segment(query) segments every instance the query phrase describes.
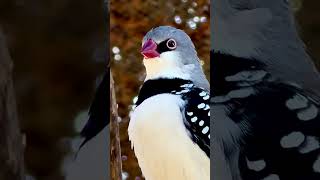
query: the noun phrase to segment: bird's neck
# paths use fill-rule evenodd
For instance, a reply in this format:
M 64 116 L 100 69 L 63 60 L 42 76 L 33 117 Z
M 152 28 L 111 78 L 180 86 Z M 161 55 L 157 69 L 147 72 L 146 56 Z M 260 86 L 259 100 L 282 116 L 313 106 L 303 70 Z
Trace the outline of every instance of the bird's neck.
M 144 65 L 146 69 L 146 73 L 147 75 L 145 81 L 153 79 L 164 78 L 170 78 L 168 79 L 176 78 L 188 80 L 190 79 L 190 74 L 189 69 L 184 66 L 186 65 L 181 64 L 178 59 L 162 58 L 154 58 L 152 59 L 144 59 Z
M 249 86 L 254 85 L 258 83 L 263 82 L 268 75 L 268 73 L 264 71 L 265 65 L 253 59 L 236 57 L 232 55 L 229 55 L 218 52 L 211 51 L 211 81 L 213 85 L 212 93 L 217 96 L 226 94 L 232 90 L 244 87 L 245 86 Z
M 150 97 L 160 94 L 167 93 L 173 93 L 181 90 L 184 89 L 183 85 L 187 85 L 187 84 L 191 85 L 193 84 L 192 81 L 178 78 L 172 78 L 174 79 L 166 78 L 157 78 L 159 79 L 154 79 L 145 81 L 145 82 L 140 90 L 136 104 L 137 106 Z

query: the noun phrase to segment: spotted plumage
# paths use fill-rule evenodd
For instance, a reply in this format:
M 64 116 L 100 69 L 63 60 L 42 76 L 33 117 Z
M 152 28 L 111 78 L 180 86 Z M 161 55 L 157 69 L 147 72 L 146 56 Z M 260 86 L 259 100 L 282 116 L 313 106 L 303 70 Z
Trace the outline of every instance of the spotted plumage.
M 185 103 L 184 106 L 180 107 L 181 111 L 184 115 L 184 124 L 189 134 L 191 139 L 210 157 L 210 117 L 209 98 L 205 98 L 211 95 L 203 88 L 196 87 L 192 82 L 188 80 L 176 79 L 157 79 L 155 80 L 150 80 L 146 81 L 140 90 L 139 96 L 135 106 L 139 106 L 143 101 L 153 96 L 166 93 L 179 96 Z
M 220 61 L 212 62 L 213 72 L 212 81 L 217 83 L 213 87 L 212 110 L 215 114 L 214 119 L 214 127 L 213 132 L 215 136 L 219 140 L 220 144 L 215 144 L 223 147 L 228 163 L 231 163 L 231 172 L 234 173 L 234 179 L 252 180 L 269 179 L 294 180 L 308 179 L 313 180 L 320 179 L 320 168 L 319 164 L 320 148 L 320 127 L 319 96 L 314 93 L 303 89 L 291 83 L 280 81 L 272 76 L 264 66 L 253 59 L 238 58 L 233 56 L 215 52 L 211 55 Z

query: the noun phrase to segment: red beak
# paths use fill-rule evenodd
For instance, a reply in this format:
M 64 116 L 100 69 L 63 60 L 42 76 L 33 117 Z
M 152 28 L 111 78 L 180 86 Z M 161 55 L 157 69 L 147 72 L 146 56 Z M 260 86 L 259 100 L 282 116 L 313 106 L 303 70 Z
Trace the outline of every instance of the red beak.
M 160 55 L 157 51 L 157 46 L 156 41 L 155 43 L 152 39 L 148 39 L 143 45 L 141 51 L 141 53 L 146 59 L 151 58 L 160 57 Z

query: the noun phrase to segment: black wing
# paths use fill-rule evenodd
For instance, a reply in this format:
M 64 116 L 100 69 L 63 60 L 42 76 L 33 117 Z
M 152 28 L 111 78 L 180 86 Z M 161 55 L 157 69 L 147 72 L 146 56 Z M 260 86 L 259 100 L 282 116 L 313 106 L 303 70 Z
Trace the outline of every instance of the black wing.
M 180 92 L 176 92 L 176 94 L 182 92 L 182 98 L 186 101 L 186 105 L 184 110 L 184 114 L 185 120 L 184 122 L 186 127 L 189 132 L 192 139 L 206 154 L 210 158 L 210 103 L 209 105 L 210 98 L 210 93 L 201 88 L 196 87 L 190 84 L 185 84 L 186 89 L 181 90 Z
M 272 82 L 264 82 L 254 87 L 251 95 L 245 98 L 237 98 L 229 100 L 226 104 L 230 111 L 228 115 L 240 128 L 244 132 L 240 146 L 239 163 L 239 169 L 242 179 L 258 180 L 268 177 L 276 179 L 295 180 L 307 179 L 310 180 L 320 179 L 320 145 L 319 141 L 320 135 L 320 127 L 319 106 L 316 101 L 299 88 L 287 84 Z
M 94 137 L 101 131 L 109 124 L 109 116 L 108 118 L 109 106 L 110 98 L 108 93 L 109 91 L 109 80 L 108 73 L 105 73 L 105 74 L 97 90 L 94 98 L 89 110 L 89 118 L 86 124 L 82 130 L 80 134 L 81 136 L 85 138 L 85 139 L 81 144 L 79 148 L 80 149 L 87 142 Z

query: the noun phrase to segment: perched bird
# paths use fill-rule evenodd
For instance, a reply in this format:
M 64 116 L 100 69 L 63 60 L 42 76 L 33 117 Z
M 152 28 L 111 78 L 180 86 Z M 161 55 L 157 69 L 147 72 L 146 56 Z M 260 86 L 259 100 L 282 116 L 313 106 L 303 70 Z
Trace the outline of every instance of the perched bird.
M 188 35 L 181 30 L 167 26 L 160 26 L 149 31 L 143 39 L 141 52 L 144 57 L 143 61 L 146 71 L 146 78 L 140 90 L 136 106 L 131 115 L 128 131 L 129 137 L 143 174 L 147 180 L 210 180 L 210 110 L 209 103 L 210 97 L 209 88 L 209 84 L 203 72 L 193 43 Z
M 253 0 L 249 1 L 241 0 L 216 0 L 212 5 L 212 27 L 213 33 L 212 37 L 211 66 L 211 78 L 212 84 L 211 107 L 213 123 L 212 131 L 213 139 L 213 160 L 214 164 L 213 179 L 252 180 L 320 180 L 320 114 L 319 110 L 320 102 L 320 81 L 319 74 L 305 50 L 304 45 L 297 33 L 293 16 L 290 8 L 289 1 L 281 0 Z

